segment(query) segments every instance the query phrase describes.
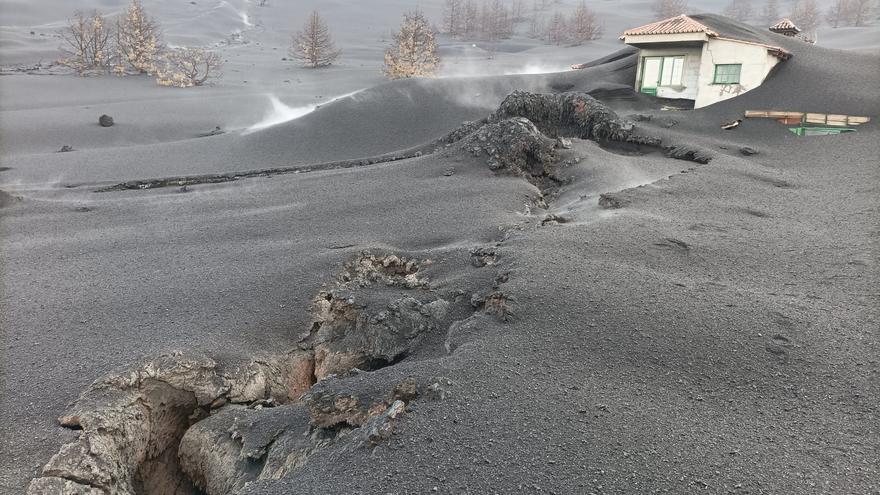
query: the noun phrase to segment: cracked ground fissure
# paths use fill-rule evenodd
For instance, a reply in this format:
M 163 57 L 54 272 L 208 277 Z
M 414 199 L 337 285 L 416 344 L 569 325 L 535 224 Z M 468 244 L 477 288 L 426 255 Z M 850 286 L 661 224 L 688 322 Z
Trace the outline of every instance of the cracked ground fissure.
M 65 427 L 81 431 L 78 441 L 63 446 L 29 487 L 29 493 L 210 494 L 233 493 L 249 481 L 279 478 L 303 466 L 312 453 L 329 447 L 345 450 L 377 445 L 390 437 L 396 419 L 416 398 L 442 399 L 451 383 L 439 376 L 420 382 L 412 378 L 386 383 L 378 376 L 372 390 L 345 394 L 333 386 L 344 388 L 347 377 L 391 367 L 437 341 L 436 335 L 445 335 L 436 356 L 451 352 L 471 337 L 486 316 L 507 322 L 513 301 L 499 286 L 509 280 L 509 272 L 499 271 L 485 280 L 482 292 L 436 291 L 426 274 L 433 262 L 386 253 L 376 254 L 365 251 L 345 264 L 329 289 L 323 290 L 313 299 L 312 322 L 292 350 L 239 363 L 220 363 L 205 355 L 171 353 L 144 362 L 140 367 L 106 377 L 94 383 L 59 421 Z M 486 156 L 490 170 L 520 176 L 540 189 L 536 206 L 547 209 L 546 198 L 567 181 L 559 175 L 561 137 L 592 139 L 606 146 L 641 146 L 667 150 L 669 156 L 705 163 L 708 159 L 701 151 L 685 147 L 662 147 L 659 139 L 634 135 L 632 127 L 587 94 L 537 95 L 515 91 L 488 120 L 467 124 L 430 146 L 435 150 L 454 145 L 476 157 Z M 119 184 L 102 190 L 136 189 L 226 181 L 246 177 L 310 170 L 280 170 Z M 501 241 L 492 247 L 476 247 L 469 252 L 473 270 L 497 265 Z M 419 156 L 425 147 L 381 158 L 324 165 L 311 170 L 356 166 Z M 539 225 L 566 223 L 566 218 L 549 213 Z

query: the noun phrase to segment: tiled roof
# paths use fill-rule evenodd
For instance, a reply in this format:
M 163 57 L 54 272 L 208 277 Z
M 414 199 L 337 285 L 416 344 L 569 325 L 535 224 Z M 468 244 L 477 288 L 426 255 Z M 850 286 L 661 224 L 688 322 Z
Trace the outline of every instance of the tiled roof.
M 781 20 L 769 28 L 770 31 L 792 31 L 790 30 L 800 31 L 800 29 L 789 19 L 786 18 Z
M 710 36 L 717 36 L 717 34 L 705 25 L 686 15 L 679 16 L 667 19 L 628 30 L 623 33 L 624 36 L 649 35 L 681 34 L 694 33 L 705 33 Z

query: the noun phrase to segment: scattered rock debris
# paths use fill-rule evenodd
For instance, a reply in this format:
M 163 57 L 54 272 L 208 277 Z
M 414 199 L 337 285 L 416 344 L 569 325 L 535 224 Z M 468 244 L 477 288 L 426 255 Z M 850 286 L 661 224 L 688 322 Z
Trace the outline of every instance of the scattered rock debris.
M 419 277 L 418 273 L 423 264 L 430 264 L 430 262 L 423 262 L 392 254 L 384 255 L 375 255 L 365 250 L 356 258 L 345 264 L 339 277 L 340 281 L 350 286 L 366 287 L 378 283 L 391 286 L 398 286 L 412 289 L 429 285 L 426 277 Z
M 0 208 L 10 206 L 21 199 L 16 196 L 14 196 L 4 191 L 0 190 Z
M 669 117 L 663 116 L 656 116 L 648 114 L 635 114 L 627 116 L 627 119 L 636 122 L 651 122 L 666 128 L 671 128 L 677 125 L 678 121 Z
M 347 425 L 353 427 L 360 427 L 398 401 L 409 402 L 417 398 L 419 393 L 419 388 L 416 380 L 411 378 L 394 384 L 369 387 L 365 390 L 349 388 L 340 383 L 341 378 L 333 377 L 317 386 L 303 398 L 303 402 L 309 413 L 313 424 L 320 427 L 334 427 L 340 425 Z
M 429 333 L 441 337 L 467 314 L 473 323 L 490 314 L 502 320 L 507 318 L 509 298 L 496 289 L 470 307 L 463 291 L 434 291 L 424 270 L 434 263 L 393 254 L 375 254 L 365 251 L 343 265 L 331 288 L 323 289 L 314 300 L 312 325 L 302 333 L 293 349 L 240 362 L 221 363 L 201 353 L 172 353 L 145 360 L 133 369 L 113 373 L 94 382 L 59 420 L 61 425 L 79 431 L 78 440 L 62 446 L 28 487 L 28 494 L 151 495 L 225 494 L 234 493 L 250 481 L 279 478 L 306 465 L 311 454 L 330 447 L 343 452 L 376 447 L 392 438 L 395 423 L 424 391 L 431 401 L 447 398 L 451 381 L 432 378 L 421 387 L 416 378 L 394 378 L 394 373 L 366 373 L 391 366 L 415 352 Z M 472 249 L 472 257 L 484 261 L 479 267 L 491 265 L 498 259 L 493 248 Z
M 479 129 L 466 139 L 463 147 L 475 156 L 488 156 L 488 167 L 494 171 L 504 171 L 523 178 L 543 189 L 558 181 L 555 175 L 558 158 L 554 141 L 542 134 L 532 122 L 525 118 L 518 117 L 489 123 Z
M 623 142 L 659 146 L 660 138 L 640 136 L 633 133 L 633 126 L 620 119 L 616 113 L 607 106 L 586 93 L 572 92 L 557 94 L 535 94 L 522 91 L 515 91 L 502 102 L 499 109 L 489 120 L 498 120 L 504 118 L 522 117 L 532 121 L 545 135 L 556 138 L 561 136 L 571 138 L 588 139 L 600 142 Z
M 614 111 L 588 94 L 576 92 L 556 94 L 535 94 L 517 90 L 504 99 L 498 110 L 482 121 L 467 122 L 438 142 L 450 145 L 458 142 L 463 149 L 476 156 L 488 156 L 488 167 L 494 171 L 510 173 L 524 178 L 544 191 L 550 192 L 563 183 L 558 175 L 559 159 L 558 150 L 571 149 L 571 138 L 594 140 L 606 148 L 630 154 L 641 154 L 647 150 L 662 150 L 670 158 L 708 163 L 713 157 L 709 152 L 700 148 L 682 145 L 664 146 L 660 138 L 636 134 L 633 123 L 621 119 Z
M 225 134 L 225 132 L 220 126 L 216 126 L 215 128 L 210 131 L 200 134 L 199 137 L 208 137 L 220 135 Z
M 96 189 L 95 192 L 109 192 L 131 190 L 142 190 L 169 187 L 179 187 L 188 185 L 207 184 L 216 184 L 237 181 L 242 179 L 290 174 L 308 173 L 317 171 L 343 169 L 397 161 L 412 158 L 424 148 L 430 147 L 433 149 L 433 143 L 408 150 L 371 157 L 349 160 L 344 160 L 311 165 L 306 167 L 301 165 L 215 174 L 170 177 L 153 179 L 130 181 L 116 184 Z
M 674 145 L 664 148 L 667 157 L 682 160 L 690 161 L 702 164 L 707 164 L 715 157 L 708 151 L 701 148 L 684 145 Z
M 547 214 L 541 222 L 541 226 L 546 226 L 557 225 L 567 223 L 570 221 L 568 218 L 557 214 Z
M 686 252 L 691 250 L 691 248 L 689 244 L 685 242 L 678 239 L 672 238 L 664 238 L 664 239 L 653 244 L 657 247 L 682 251 Z
M 359 303 L 355 296 L 337 292 L 328 292 L 320 295 L 316 300 L 316 317 L 311 331 L 301 339 L 300 346 L 311 349 L 303 358 L 313 360 L 313 381 L 318 381 L 330 375 L 344 374 L 355 368 L 367 371 L 378 369 L 395 363 L 407 356 L 424 336 L 439 329 L 449 310 L 450 303 L 442 298 L 425 303 L 414 297 L 406 296 L 391 301 L 384 306 L 372 308 L 369 302 Z
M 605 209 L 619 209 L 624 207 L 630 204 L 630 201 L 621 197 L 618 193 L 604 193 L 600 195 L 598 205 Z
M 742 119 L 738 119 L 733 121 L 727 122 L 726 122 L 720 126 L 724 130 L 732 130 L 736 128 L 742 123 Z
M 472 265 L 476 267 L 483 267 L 494 264 L 497 261 L 498 257 L 496 250 L 490 247 L 479 247 L 471 249 L 470 253 Z
M 512 300 L 507 295 L 500 291 L 496 290 L 486 295 L 474 294 L 471 299 L 471 305 L 476 309 L 486 314 L 493 315 L 500 321 L 508 321 L 511 314 L 509 308 L 508 302 Z

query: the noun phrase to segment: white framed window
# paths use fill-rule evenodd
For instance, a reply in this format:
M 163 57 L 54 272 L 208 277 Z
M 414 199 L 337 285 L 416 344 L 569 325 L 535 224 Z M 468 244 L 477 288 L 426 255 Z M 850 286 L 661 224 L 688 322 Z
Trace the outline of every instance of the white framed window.
M 660 82 L 660 86 L 681 86 L 683 74 L 684 56 L 671 56 L 667 57 L 663 57 L 662 70 Z
M 713 84 L 739 84 L 740 80 L 742 64 L 716 64 Z
M 685 56 L 650 56 L 642 58 L 642 78 L 640 91 L 647 94 L 656 95 L 658 87 L 679 87 L 683 86 L 683 72 Z

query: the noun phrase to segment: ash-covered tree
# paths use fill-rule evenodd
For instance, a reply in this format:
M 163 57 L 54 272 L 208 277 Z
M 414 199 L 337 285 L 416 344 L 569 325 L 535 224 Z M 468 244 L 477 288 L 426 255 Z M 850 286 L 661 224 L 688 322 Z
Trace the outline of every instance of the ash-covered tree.
M 568 29 L 566 20 L 564 15 L 557 11 L 550 18 L 547 24 L 545 37 L 548 42 L 555 45 L 560 45 L 568 41 Z
M 521 22 L 526 20 L 525 11 L 525 0 L 513 0 L 510 10 L 511 17 L 514 22 Z
M 652 5 L 652 9 L 656 16 L 661 19 L 664 19 L 681 15 L 686 13 L 688 9 L 688 5 L 686 0 L 655 0 Z
M 341 54 L 341 50 L 336 49 L 328 27 L 317 11 L 311 13 L 309 19 L 301 31 L 297 32 L 293 37 L 290 55 L 301 61 L 304 66 L 311 68 L 325 67 L 331 65 Z
M 424 14 L 419 9 L 404 14 L 402 23 L 399 31 L 393 35 L 392 45 L 386 50 L 384 72 L 388 78 L 395 79 L 431 76 L 435 74 L 440 61 L 436 52 L 435 34 Z
M 541 15 L 536 14 L 530 19 L 528 31 L 527 36 L 533 39 L 541 39 L 545 38 L 546 34 L 546 22 L 545 18 Z
M 465 0 L 463 4 L 462 16 L 460 30 L 460 37 L 464 39 L 475 39 L 479 34 L 481 27 L 480 11 L 475 0 Z
M 741 21 L 749 20 L 753 14 L 753 8 L 750 0 L 730 0 L 724 10 L 722 15 Z
M 778 0 L 768 0 L 764 7 L 762 11 L 762 17 L 765 22 L 771 24 L 776 22 L 780 20 L 780 16 L 779 9 Z
M 483 3 L 481 15 L 481 29 L 483 37 L 490 41 L 496 41 L 511 36 L 513 32 L 513 24 L 510 12 L 505 6 L 503 0 L 490 0 Z
M 863 26 L 873 13 L 876 5 L 876 0 L 834 0 L 826 15 L 826 19 L 831 26 L 836 28 L 842 25 L 857 26 Z
M 67 27 L 60 32 L 60 36 L 63 41 L 62 51 L 64 56 L 59 60 L 60 64 L 73 68 L 82 76 L 90 72 L 105 71 L 111 67 L 113 48 L 113 37 L 110 27 L 102 14 L 96 10 L 87 14 L 81 11 L 75 12 L 73 19 L 69 20 Z
M 130 71 L 143 74 L 151 74 L 155 73 L 159 55 L 163 49 L 159 24 L 147 14 L 140 0 L 132 0 L 126 11 L 116 22 L 116 43 L 118 54 L 115 70 L 118 74 L 124 74 Z
M 509 37 L 513 34 L 515 19 L 512 10 L 507 8 L 503 0 L 485 0 L 478 5 L 474 0 L 445 0 L 443 7 L 443 16 L 440 31 L 461 39 L 481 39 L 493 41 Z
M 808 38 L 814 38 L 815 32 L 820 23 L 820 13 L 817 4 L 815 0 L 796 0 L 794 7 L 790 16 L 791 20 L 797 25 Z
M 878 4 L 877 0 L 850 0 L 851 5 L 850 20 L 851 25 L 856 26 L 864 26 L 867 21 L 875 14 L 878 7 L 877 4 Z
M 591 9 L 587 7 L 583 0 L 576 8 L 568 24 L 569 32 L 569 37 L 572 42 L 579 44 L 601 38 L 603 30 L 596 13 Z
M 185 88 L 204 85 L 208 80 L 219 77 L 223 59 L 216 53 L 199 48 L 177 48 L 165 52 L 157 69 L 157 81 L 159 85 Z
M 834 28 L 836 28 L 845 23 L 850 16 L 852 2 L 849 0 L 834 0 L 826 15 L 826 21 Z
M 459 38 L 462 34 L 462 25 L 464 20 L 465 0 L 445 0 L 443 7 L 443 17 L 442 30 L 451 36 Z

